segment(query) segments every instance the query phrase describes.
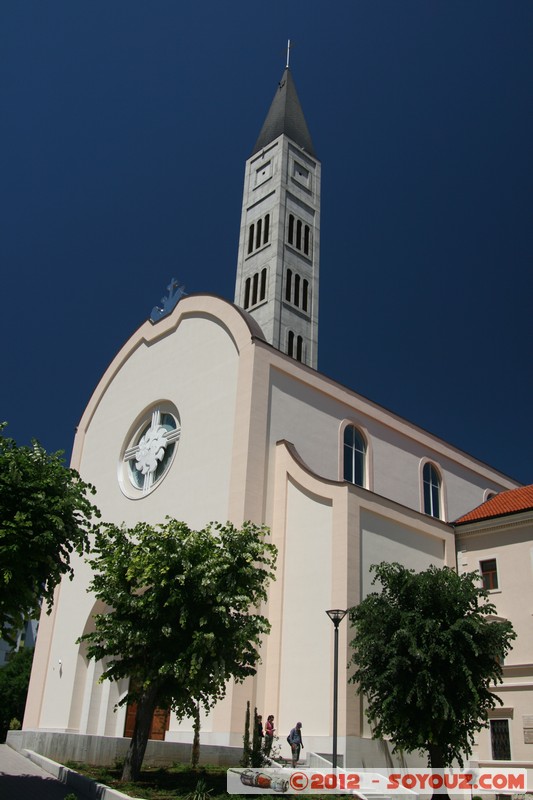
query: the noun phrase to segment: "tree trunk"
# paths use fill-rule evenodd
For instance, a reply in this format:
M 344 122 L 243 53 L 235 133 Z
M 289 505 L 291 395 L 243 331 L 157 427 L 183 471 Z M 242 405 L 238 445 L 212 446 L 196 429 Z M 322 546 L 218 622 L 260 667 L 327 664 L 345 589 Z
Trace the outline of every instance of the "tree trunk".
M 429 765 L 431 767 L 432 773 L 437 773 L 443 775 L 446 765 L 442 750 L 438 745 L 428 745 Z M 448 792 L 438 792 L 434 789 L 432 797 L 432 800 L 449 800 Z
M 191 755 L 191 766 L 194 770 L 198 766 L 200 751 L 200 706 L 197 701 L 195 712 L 193 726 L 194 734 Z
M 154 712 L 157 706 L 157 685 L 151 684 L 143 693 L 138 701 L 136 717 L 134 729 L 129 749 L 124 762 L 122 777 L 122 781 L 136 781 L 139 777 L 147 745 Z

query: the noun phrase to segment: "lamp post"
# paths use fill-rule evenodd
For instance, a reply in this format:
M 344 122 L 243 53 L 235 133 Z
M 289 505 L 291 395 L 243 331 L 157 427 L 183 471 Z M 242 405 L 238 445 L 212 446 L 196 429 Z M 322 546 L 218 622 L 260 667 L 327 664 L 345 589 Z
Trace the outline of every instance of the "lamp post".
M 337 767 L 337 722 L 338 700 L 338 626 L 348 611 L 339 609 L 333 609 L 325 611 L 333 623 L 335 628 L 334 637 L 334 680 L 333 703 L 333 761 L 332 765 L 335 770 Z

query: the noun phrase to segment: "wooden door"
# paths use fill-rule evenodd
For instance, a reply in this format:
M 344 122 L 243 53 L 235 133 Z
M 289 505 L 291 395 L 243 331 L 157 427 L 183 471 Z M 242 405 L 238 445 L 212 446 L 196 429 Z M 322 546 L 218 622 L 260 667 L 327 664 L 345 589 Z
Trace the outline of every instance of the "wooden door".
M 158 740 L 164 740 L 166 731 L 169 729 L 170 715 L 170 710 L 166 709 L 156 708 L 153 716 L 149 735 L 149 739 Z M 133 734 L 137 710 L 137 703 L 130 703 L 127 707 L 124 733 L 124 737 L 131 738 Z

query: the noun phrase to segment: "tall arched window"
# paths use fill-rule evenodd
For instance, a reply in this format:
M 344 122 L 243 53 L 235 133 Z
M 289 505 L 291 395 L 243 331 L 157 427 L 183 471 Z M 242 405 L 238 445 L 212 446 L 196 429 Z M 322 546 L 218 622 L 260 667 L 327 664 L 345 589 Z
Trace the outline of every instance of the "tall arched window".
M 365 485 L 366 449 L 366 443 L 360 431 L 353 425 L 349 425 L 345 427 L 344 436 L 344 480 L 348 481 L 362 487 Z
M 257 304 L 258 300 L 258 285 L 259 277 L 258 273 L 254 273 L 252 280 L 252 301 L 251 299 L 252 305 Z
M 262 242 L 261 238 L 262 230 L 262 219 L 257 220 L 256 231 L 256 241 L 255 246 L 257 250 L 260 247 Z
M 286 278 L 286 284 L 285 299 L 289 302 L 291 301 L 292 289 L 292 270 L 287 269 Z
M 287 348 L 287 352 L 289 356 L 293 357 L 294 353 L 294 334 L 293 330 L 288 332 Z
M 299 335 L 298 337 L 297 335 L 296 354 L 296 359 L 301 362 L 303 358 L 303 337 Z
M 297 220 L 296 229 L 296 245 L 295 245 L 298 250 L 302 250 L 302 222 L 301 220 Z
M 266 214 L 264 221 L 263 241 L 263 245 L 267 243 L 269 239 L 270 214 Z
M 288 243 L 292 245 L 293 244 L 294 236 L 294 223 L 295 219 L 293 215 L 289 215 L 288 228 Z
M 307 256 L 309 254 L 310 246 L 310 230 L 309 225 L 305 225 L 304 232 L 304 252 Z
M 435 466 L 428 462 L 424 465 L 423 472 L 423 482 L 424 512 L 427 514 L 437 518 L 441 517 L 441 478 Z
M 294 284 L 294 297 L 293 299 L 294 305 L 299 306 L 300 300 L 300 282 L 301 280 L 299 275 L 295 273 Z
M 302 285 L 302 310 L 306 313 L 308 310 L 308 288 L 309 284 L 307 280 L 304 279 Z
M 252 223 L 249 228 L 248 249 L 248 254 L 252 253 L 252 252 L 254 248 L 254 231 L 255 227 L 253 223 Z

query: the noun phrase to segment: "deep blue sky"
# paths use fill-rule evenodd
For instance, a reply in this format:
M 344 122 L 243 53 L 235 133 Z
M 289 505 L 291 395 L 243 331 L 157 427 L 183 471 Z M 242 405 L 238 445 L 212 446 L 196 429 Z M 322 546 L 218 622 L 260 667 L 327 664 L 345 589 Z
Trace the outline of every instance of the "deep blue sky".
M 0 375 L 0 418 L 9 421 L 8 433 L 22 443 L 35 436 L 48 449 L 70 452 L 76 425 L 104 369 L 126 339 L 147 318 L 174 275 L 192 292 L 212 292 L 233 300 L 244 168 L 283 71 L 287 37 L 293 39 L 292 71 L 316 149 L 323 164 L 319 370 L 524 483 L 533 483 L 532 397 L 533 117 L 533 3 L 529 0 L 300 0 L 179 2 L 175 0 L 26 0 L 2 3 L 0 14 L 0 231 L 2 365 Z

